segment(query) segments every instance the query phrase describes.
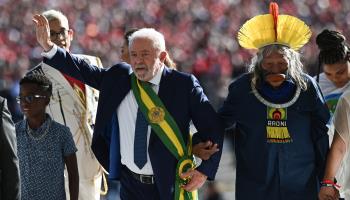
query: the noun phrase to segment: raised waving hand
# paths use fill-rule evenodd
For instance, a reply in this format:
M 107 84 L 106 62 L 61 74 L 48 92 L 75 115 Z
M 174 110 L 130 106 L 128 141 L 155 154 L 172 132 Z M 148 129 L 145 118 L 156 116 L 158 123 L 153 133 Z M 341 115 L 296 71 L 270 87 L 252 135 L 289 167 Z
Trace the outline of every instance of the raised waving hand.
M 42 15 L 37 14 L 35 15 L 34 15 L 32 20 L 35 24 L 36 28 L 36 34 L 37 40 L 42 47 L 46 52 L 50 50 L 53 46 L 55 44 L 51 41 L 50 36 L 50 30 L 48 20 Z

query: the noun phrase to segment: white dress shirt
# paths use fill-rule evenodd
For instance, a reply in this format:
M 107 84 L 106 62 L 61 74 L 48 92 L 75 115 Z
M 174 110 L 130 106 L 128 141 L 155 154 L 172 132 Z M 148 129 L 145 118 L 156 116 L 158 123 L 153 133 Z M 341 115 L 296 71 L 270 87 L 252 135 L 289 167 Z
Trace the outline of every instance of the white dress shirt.
M 139 174 L 149 175 L 153 175 L 153 171 L 148 152 L 147 153 L 147 161 L 143 168 L 139 169 L 134 162 L 134 148 L 135 128 L 137 115 L 138 105 L 132 90 L 130 90 L 117 109 L 117 113 L 119 125 L 120 147 L 121 159 L 121 163 L 125 165 L 132 171 Z M 156 75 L 149 81 L 152 85 L 152 88 L 157 94 L 159 90 L 159 86 L 163 70 L 165 69 L 163 65 Z M 148 126 L 147 137 L 147 150 L 148 148 L 149 140 L 150 136 L 151 128 L 152 127 Z

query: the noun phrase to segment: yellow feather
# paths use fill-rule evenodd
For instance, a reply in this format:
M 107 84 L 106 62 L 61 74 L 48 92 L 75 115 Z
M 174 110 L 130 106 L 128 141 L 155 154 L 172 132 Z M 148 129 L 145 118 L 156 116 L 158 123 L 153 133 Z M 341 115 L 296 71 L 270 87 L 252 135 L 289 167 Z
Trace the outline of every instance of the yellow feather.
M 245 48 L 250 49 L 256 49 L 261 47 L 268 43 L 272 43 L 275 39 L 275 35 L 273 27 L 273 20 L 271 15 L 270 14 L 266 14 L 264 15 L 259 15 L 247 21 L 241 28 L 238 33 L 238 40 L 240 45 Z
M 278 30 L 278 36 L 277 43 L 288 44 L 292 49 L 296 50 L 300 48 L 308 42 L 311 36 L 311 31 L 310 29 L 304 22 L 297 18 L 292 16 L 286 15 L 280 15 L 279 18 L 277 32 Z
M 307 43 L 311 36 L 311 32 L 308 26 L 304 22 L 297 18 L 292 16 L 286 15 L 278 15 L 277 41 L 275 41 L 275 36 L 273 18 L 271 14 L 266 14 L 264 15 L 259 15 L 247 21 L 241 28 L 238 33 L 237 38 L 240 45 L 245 48 L 250 49 L 258 49 L 265 46 L 272 44 L 280 44 L 288 46 L 293 49 L 296 50 L 300 48 Z

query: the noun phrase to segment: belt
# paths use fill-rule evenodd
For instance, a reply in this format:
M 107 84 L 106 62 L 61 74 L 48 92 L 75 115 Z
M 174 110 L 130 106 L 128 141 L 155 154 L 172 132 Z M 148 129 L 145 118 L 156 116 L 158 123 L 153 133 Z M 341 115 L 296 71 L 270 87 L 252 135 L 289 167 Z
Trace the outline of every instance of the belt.
M 152 175 L 148 175 L 138 174 L 132 171 L 125 166 L 124 167 L 129 173 L 130 174 L 131 174 L 133 178 L 144 184 L 153 184 L 155 183 L 154 176 Z

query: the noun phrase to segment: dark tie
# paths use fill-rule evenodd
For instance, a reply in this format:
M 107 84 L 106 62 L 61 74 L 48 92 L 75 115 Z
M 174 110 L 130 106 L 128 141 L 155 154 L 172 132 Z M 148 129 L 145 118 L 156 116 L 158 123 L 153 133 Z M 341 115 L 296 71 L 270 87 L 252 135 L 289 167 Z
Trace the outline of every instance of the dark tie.
M 148 123 L 145 118 L 140 109 L 138 107 L 137 115 L 135 131 L 134 150 L 134 162 L 138 167 L 141 170 L 147 161 L 147 139 Z

